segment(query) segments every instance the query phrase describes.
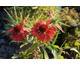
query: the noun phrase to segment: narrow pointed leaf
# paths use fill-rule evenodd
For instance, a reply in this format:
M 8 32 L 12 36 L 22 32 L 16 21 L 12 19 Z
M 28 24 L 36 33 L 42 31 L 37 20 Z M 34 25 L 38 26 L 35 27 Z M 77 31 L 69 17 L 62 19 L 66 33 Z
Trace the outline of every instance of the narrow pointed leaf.
M 58 55 L 55 49 L 53 49 L 52 52 L 53 56 L 54 54 L 54 59 L 58 59 Z
M 78 59 L 78 55 L 77 53 L 75 59 Z
M 72 50 L 78 53 L 79 54 L 78 50 L 77 50 L 74 48 L 69 49 Z
M 59 46 L 57 45 L 51 45 L 54 47 L 59 49 Z
M 27 54 L 32 52 L 32 50 L 33 52 L 35 48 L 36 50 L 38 43 L 34 43 L 36 44 L 33 44 L 29 50 L 28 49 Z
M 22 23 L 23 18 L 22 15 L 23 11 L 21 12 L 20 13 L 20 20 Z
M 43 54 L 41 52 L 40 57 L 40 59 L 43 59 Z
M 18 22 L 17 15 L 16 9 L 14 5 L 14 11 L 16 19 L 17 23 Z
M 30 59 L 34 57 L 34 55 L 29 55 L 31 56 L 27 56 L 26 59 Z
M 13 42 L 17 42 L 12 40 L 9 44 L 9 45 Z
M 25 51 L 31 47 L 33 45 L 29 43 L 30 44 L 25 45 L 18 50 L 17 49 L 17 53 L 24 51 Z
M 56 50 L 53 46 L 51 47 L 52 46 L 48 47 L 52 54 L 53 54 L 54 58 L 54 59 L 58 59 L 58 54 Z
M 10 15 L 6 9 L 4 9 L 9 16 L 11 20 L 15 21 L 11 15 Z
M 21 56 L 22 55 L 15 55 L 10 58 L 15 59 Z
M 51 45 L 52 50 L 53 51 L 51 51 L 54 57 L 54 59 L 58 59 L 58 53 L 57 52 L 58 50 L 52 46 Z
M 43 49 L 44 53 L 44 57 L 45 59 L 49 59 L 48 55 L 45 49 Z
M 26 45 L 28 44 L 25 43 L 21 45 L 20 48 L 21 48 Z
M 59 30 L 56 34 L 56 35 L 54 39 L 53 41 L 52 39 L 52 44 L 56 44 L 55 43 L 57 40 L 59 34 Z

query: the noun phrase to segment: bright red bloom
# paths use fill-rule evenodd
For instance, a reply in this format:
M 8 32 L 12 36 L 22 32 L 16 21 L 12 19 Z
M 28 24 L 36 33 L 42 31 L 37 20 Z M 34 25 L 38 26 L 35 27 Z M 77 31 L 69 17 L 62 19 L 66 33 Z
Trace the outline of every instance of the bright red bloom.
M 53 26 L 49 28 L 48 27 L 49 24 L 51 20 L 48 20 L 47 23 L 43 21 L 41 21 L 37 22 L 31 30 L 31 34 L 35 37 L 39 38 L 37 39 L 43 42 L 46 42 L 48 39 L 48 41 L 52 39 L 55 34 L 57 30 L 57 28 Z
M 19 41 L 19 42 L 26 38 L 26 34 L 29 34 L 29 31 L 25 28 L 21 27 L 26 23 L 24 22 L 15 26 L 6 33 L 8 33 L 12 32 L 11 36 L 9 37 L 12 38 L 12 36 L 14 41 Z

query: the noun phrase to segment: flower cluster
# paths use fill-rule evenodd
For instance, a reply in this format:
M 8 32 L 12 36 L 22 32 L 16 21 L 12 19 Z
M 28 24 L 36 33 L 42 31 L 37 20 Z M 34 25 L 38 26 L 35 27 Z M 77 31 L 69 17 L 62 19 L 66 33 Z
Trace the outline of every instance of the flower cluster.
M 43 42 L 47 42 L 45 41 L 49 40 L 47 41 L 51 40 L 56 33 L 57 29 L 55 26 L 49 27 L 49 24 L 51 20 L 48 20 L 47 23 L 43 21 L 40 21 L 33 25 L 35 27 L 31 28 L 31 33 L 33 36 L 39 38 L 37 39 Z M 29 35 L 29 31 L 25 28 L 23 28 L 23 25 L 26 23 L 24 22 L 15 26 L 6 33 L 8 33 L 12 32 L 12 33 L 10 37 L 11 39 L 12 37 L 14 41 L 19 41 L 19 42 L 26 38 L 27 36 L 25 35 Z
M 48 20 L 47 23 L 43 21 L 41 21 L 37 22 L 31 30 L 31 34 L 35 37 L 39 38 L 37 39 L 43 42 L 46 42 L 48 39 L 48 41 L 52 39 L 53 38 L 53 34 L 54 36 L 56 32 L 54 31 L 57 31 L 56 27 L 53 26 L 53 27 L 48 28 L 48 26 L 50 22 L 50 20 Z
M 9 37 L 12 38 L 12 36 L 14 41 L 19 41 L 19 42 L 26 38 L 26 34 L 29 34 L 29 31 L 25 28 L 21 27 L 26 23 L 24 22 L 15 26 L 6 33 L 8 33 L 12 32 L 11 36 Z

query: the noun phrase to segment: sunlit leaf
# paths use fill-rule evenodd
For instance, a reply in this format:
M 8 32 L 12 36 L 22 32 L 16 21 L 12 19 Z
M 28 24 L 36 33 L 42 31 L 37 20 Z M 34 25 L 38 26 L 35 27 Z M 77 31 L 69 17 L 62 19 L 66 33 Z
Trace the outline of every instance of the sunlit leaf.
M 78 59 L 78 55 L 77 53 L 75 59 Z
M 79 46 L 80 44 L 77 42 L 76 41 L 74 45 L 76 46 Z
M 40 57 L 40 59 L 43 59 L 43 54 L 41 52 Z
M 70 49 L 72 47 L 68 46 L 63 47 L 66 49 Z
M 58 55 L 61 55 L 62 53 L 62 51 L 60 51 L 59 50 Z
M 52 54 L 53 54 L 54 58 L 54 59 L 58 59 L 58 54 L 56 49 L 52 46 L 53 47 L 48 47 Z
M 27 44 L 25 43 L 21 45 L 20 48 L 21 48 L 25 45 Z
M 21 56 L 22 55 L 15 55 L 10 58 L 15 59 Z
M 59 49 L 59 46 L 57 45 L 51 45 L 54 47 Z
M 34 7 L 31 8 L 33 9 L 37 9 L 39 7 L 36 6 Z
M 60 55 L 58 55 L 58 59 L 64 59 L 64 57 Z
M 54 54 L 54 59 L 58 59 L 58 54 L 56 50 L 54 48 L 52 51 L 53 56 Z
M 44 57 L 45 59 L 49 59 L 48 55 L 45 49 L 43 49 L 44 53 Z
M 72 50 L 78 53 L 79 54 L 78 50 L 77 50 L 74 48 L 69 49 Z
M 52 51 L 52 50 L 51 46 L 46 47 L 51 51 Z

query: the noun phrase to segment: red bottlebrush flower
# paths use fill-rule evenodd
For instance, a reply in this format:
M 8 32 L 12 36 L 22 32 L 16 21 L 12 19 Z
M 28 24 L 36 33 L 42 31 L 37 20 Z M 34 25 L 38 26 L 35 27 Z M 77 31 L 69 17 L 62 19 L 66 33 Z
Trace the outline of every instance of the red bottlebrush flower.
M 23 25 L 26 23 L 24 22 L 15 26 L 6 33 L 8 33 L 12 32 L 11 36 L 9 37 L 12 38 L 12 36 L 14 41 L 19 41 L 19 42 L 26 38 L 26 34 L 29 34 L 29 31 L 25 28 L 23 28 Z
M 49 24 L 51 20 L 48 20 L 47 23 L 43 21 L 41 21 L 37 22 L 31 30 L 31 34 L 35 37 L 39 38 L 37 39 L 43 42 L 46 42 L 48 39 L 48 41 L 52 39 L 55 34 L 57 30 L 57 28 L 53 26 L 49 28 L 48 27 Z
M 55 24 L 56 27 L 64 33 L 65 33 L 62 29 L 62 28 L 59 24 Z

